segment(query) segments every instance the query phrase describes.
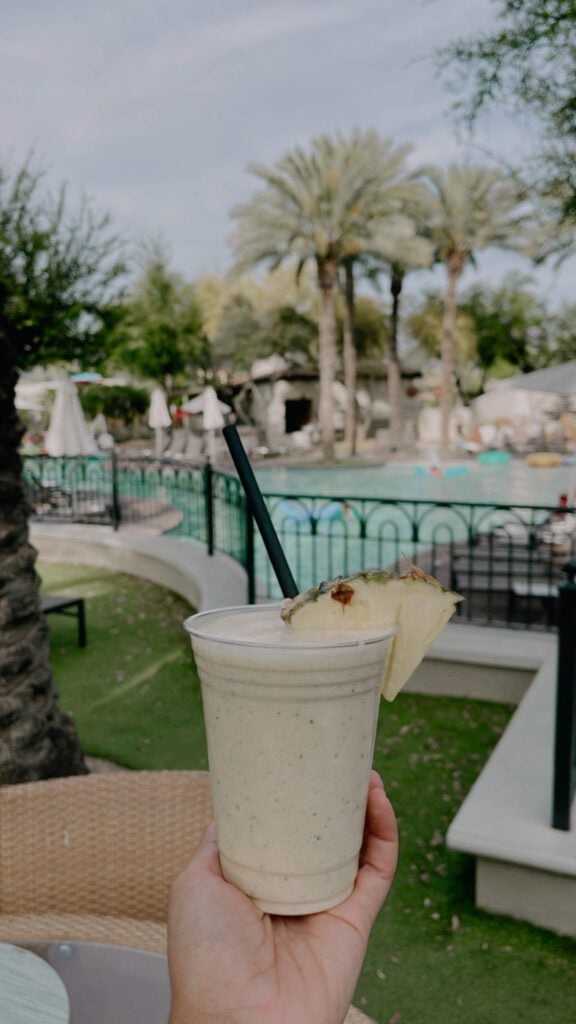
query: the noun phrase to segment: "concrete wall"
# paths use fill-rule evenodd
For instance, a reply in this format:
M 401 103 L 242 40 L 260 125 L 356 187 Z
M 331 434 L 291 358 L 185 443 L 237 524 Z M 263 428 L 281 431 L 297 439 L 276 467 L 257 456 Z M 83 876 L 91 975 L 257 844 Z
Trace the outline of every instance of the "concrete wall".
M 38 551 L 41 558 L 47 561 L 91 565 L 145 578 L 177 593 L 188 601 L 197 610 L 245 604 L 247 592 L 247 574 L 239 564 L 227 556 L 219 554 L 209 556 L 203 546 L 195 542 L 160 536 L 150 536 L 136 530 L 122 529 L 116 532 L 107 527 L 76 524 L 32 524 L 31 541 Z
M 530 922 L 564 935 L 576 937 L 576 877 L 478 856 L 476 864 L 476 905 L 486 911 Z
M 542 647 L 543 661 L 530 687 L 487 763 L 449 828 L 447 840 L 448 847 L 476 857 L 476 905 L 489 912 L 508 915 L 576 938 L 576 817 L 573 810 L 572 831 L 551 828 L 556 677 L 556 650 L 553 643 Z
M 532 681 L 534 672 L 526 670 L 449 661 L 432 656 L 425 659 L 405 687 L 406 692 L 451 697 L 460 697 L 476 700 L 485 700 L 517 705 L 522 699 Z
M 408 692 L 519 704 L 530 686 L 546 655 L 555 646 L 555 637 L 548 634 L 529 634 L 525 632 L 476 626 L 449 624 L 406 686 Z

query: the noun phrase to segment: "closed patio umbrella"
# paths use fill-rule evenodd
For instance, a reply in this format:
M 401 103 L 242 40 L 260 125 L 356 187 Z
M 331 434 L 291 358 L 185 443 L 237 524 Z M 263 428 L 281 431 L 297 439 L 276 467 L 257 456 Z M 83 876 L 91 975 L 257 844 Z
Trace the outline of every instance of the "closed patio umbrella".
M 159 387 L 155 387 L 152 392 L 148 416 L 148 425 L 155 431 L 156 443 L 156 453 L 161 454 L 163 450 L 163 430 L 171 426 L 172 422 L 171 416 L 168 408 L 164 390 Z
M 225 414 L 231 411 L 231 407 L 219 400 L 215 390 L 212 386 L 207 386 L 201 394 L 183 404 L 182 409 L 183 413 L 196 414 L 202 414 L 202 426 L 203 430 L 213 430 L 222 428 L 225 424 Z
M 44 412 L 44 402 L 47 392 L 55 389 L 59 386 L 57 381 L 31 381 L 20 379 L 16 386 L 15 404 L 17 409 L 23 411 L 28 411 L 40 413 Z
M 209 455 L 213 455 L 214 447 L 214 431 L 222 428 L 225 424 L 225 414 L 231 412 L 231 407 L 225 403 L 220 401 L 214 388 L 210 385 L 205 388 L 201 394 L 182 405 L 182 412 L 190 414 L 202 414 L 202 428 L 206 435 L 207 451 Z
M 95 453 L 97 449 L 94 439 L 86 423 L 76 388 L 69 378 L 65 378 L 58 382 L 55 400 L 44 444 L 49 456 L 70 456 L 87 455 Z

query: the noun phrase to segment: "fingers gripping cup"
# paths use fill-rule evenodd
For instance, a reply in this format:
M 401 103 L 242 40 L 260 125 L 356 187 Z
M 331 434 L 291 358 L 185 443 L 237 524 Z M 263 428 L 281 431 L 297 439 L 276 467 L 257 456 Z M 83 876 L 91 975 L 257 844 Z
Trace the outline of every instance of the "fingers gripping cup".
M 223 875 L 250 896 L 264 912 L 291 915 L 313 913 L 338 905 L 353 889 L 362 841 L 367 794 L 374 747 L 382 682 L 394 629 L 338 633 L 327 631 L 296 632 L 281 621 L 279 606 L 249 606 L 201 613 L 186 620 L 201 681 L 214 807 Z

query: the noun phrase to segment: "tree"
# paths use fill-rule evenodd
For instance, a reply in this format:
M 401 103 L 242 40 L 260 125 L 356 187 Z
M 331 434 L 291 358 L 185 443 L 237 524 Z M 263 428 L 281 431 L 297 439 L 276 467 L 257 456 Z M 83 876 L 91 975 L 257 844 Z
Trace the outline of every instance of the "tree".
M 401 410 L 401 369 L 399 353 L 399 328 L 401 295 L 406 274 L 410 271 L 430 266 L 433 259 L 433 249 L 431 243 L 424 236 L 428 221 L 428 213 L 424 197 L 414 184 L 414 190 L 410 201 L 403 204 L 407 215 L 397 219 L 388 230 L 376 233 L 371 250 L 364 259 L 369 276 L 376 280 L 383 269 L 389 276 L 391 297 L 390 324 L 387 357 L 388 389 L 388 399 L 390 407 L 390 448 L 395 451 L 401 445 L 402 433 Z
M 530 289 L 530 279 L 511 273 L 501 284 L 495 287 L 482 282 L 471 285 L 463 291 L 458 302 L 455 326 L 455 375 L 458 391 L 464 402 L 484 388 L 488 377 L 505 377 L 519 372 L 527 372 L 553 363 L 573 359 L 576 354 L 576 340 L 574 332 L 574 307 L 568 306 L 559 311 L 550 311 L 545 300 Z M 417 341 L 419 348 L 437 359 L 441 356 L 443 307 L 442 296 L 438 291 L 429 291 L 411 311 L 405 322 L 406 333 Z
M 229 371 L 234 368 L 248 369 L 255 359 L 263 355 L 261 345 L 261 324 L 255 315 L 251 301 L 242 294 L 232 295 L 222 310 L 217 331 L 212 343 L 215 362 L 217 366 L 223 366 Z
M 538 365 L 549 365 L 553 362 L 563 362 L 576 359 L 576 335 L 574 327 L 576 320 L 576 304 L 567 304 L 556 313 L 553 319 L 553 337 L 548 340 L 545 357 L 539 360 Z
M 441 50 L 439 56 L 443 67 L 456 67 L 462 82 L 472 83 L 472 95 L 459 102 L 471 119 L 488 105 L 498 100 L 529 108 L 540 119 L 547 131 L 559 136 L 576 135 L 576 8 L 573 0 L 496 0 L 499 29 L 467 39 L 454 42 Z
M 351 158 L 360 168 L 365 167 L 367 182 L 363 197 L 363 213 L 359 231 L 347 239 L 344 256 L 342 261 L 344 277 L 342 289 L 345 303 L 343 342 L 344 381 L 347 393 L 345 437 L 348 456 L 354 455 L 356 450 L 357 416 L 356 396 L 357 382 L 357 355 L 355 313 L 355 276 L 357 267 L 364 268 L 367 254 L 372 255 L 384 245 L 387 252 L 393 251 L 398 234 L 402 232 L 400 213 L 413 203 L 421 190 L 421 185 L 407 172 L 406 161 L 411 149 L 410 145 L 395 145 L 391 140 L 382 138 L 375 132 L 368 132 L 361 138 L 351 140 L 352 151 Z
M 511 273 L 498 288 L 480 284 L 468 287 L 462 296 L 459 308 L 473 320 L 476 336 L 477 360 L 485 378 L 491 374 L 508 375 L 513 372 L 528 372 L 551 364 L 574 359 L 576 355 L 575 308 L 568 305 L 559 310 L 550 311 L 544 298 L 535 294 L 530 288 L 530 279 Z
M 355 302 L 355 330 L 354 339 L 356 351 L 359 360 L 381 360 L 386 352 L 389 342 L 389 319 L 388 312 L 383 304 L 374 297 L 364 294 L 359 294 Z
M 441 445 L 444 452 L 448 448 L 454 369 L 455 326 L 458 284 L 466 265 L 474 262 L 475 253 L 490 246 L 513 249 L 521 248 L 525 230 L 525 217 L 520 213 L 518 192 L 515 183 L 498 169 L 480 165 L 451 163 L 446 169 L 432 166 L 422 169 L 423 180 L 427 182 L 430 190 L 429 237 L 434 249 L 436 259 L 444 264 L 447 276 L 442 329 L 442 376 L 440 406 L 441 410 Z
M 319 320 L 319 363 L 320 385 L 319 415 L 324 456 L 328 461 L 334 458 L 334 437 L 332 391 L 336 368 L 336 332 L 334 303 L 339 266 L 361 239 L 368 236 L 371 218 L 380 212 L 373 201 L 374 190 L 380 185 L 380 167 L 365 157 L 379 145 L 376 133 L 354 131 L 350 138 L 320 136 L 313 140 L 308 150 L 297 147 L 278 160 L 272 167 L 252 164 L 251 169 L 263 184 L 252 200 L 235 208 L 231 214 L 238 223 L 231 242 L 237 272 L 243 272 L 260 264 L 275 268 L 287 261 L 293 263 L 297 276 L 309 261 L 315 264 L 320 301 Z
M 273 354 L 288 356 L 301 353 L 312 359 L 317 336 L 317 326 L 312 320 L 288 304 L 268 310 L 258 317 L 249 299 L 241 294 L 232 296 L 222 311 L 217 332 L 213 340 L 212 346 L 215 365 L 228 371 L 235 369 L 249 369 L 255 360 L 269 357 Z
M 145 416 L 148 410 L 150 402 L 150 396 L 145 388 L 125 384 L 112 386 L 97 384 L 93 384 L 81 389 L 80 396 L 82 407 L 85 414 L 92 419 L 101 414 L 108 418 L 127 424 L 133 423 L 137 418 Z
M 434 290 L 430 290 L 423 295 L 421 301 L 410 311 L 405 321 L 405 329 L 408 337 L 415 340 L 419 349 L 434 359 L 441 359 L 443 334 L 444 303 L 442 294 Z M 473 316 L 459 304 L 456 313 L 454 325 L 454 381 L 460 398 L 465 405 L 470 397 L 468 382 L 472 372 L 478 364 L 477 332 Z
M 467 39 L 458 40 L 439 51 L 439 66 L 449 75 L 455 76 L 454 88 L 460 99 L 455 107 L 471 127 L 483 111 L 498 102 L 511 109 L 527 111 L 534 116 L 542 131 L 542 142 L 539 161 L 531 161 L 535 178 L 553 221 L 570 225 L 573 247 L 576 224 L 576 178 L 574 171 L 576 152 L 576 6 L 573 0 L 496 0 L 498 28 Z
M 111 359 L 130 369 L 141 377 L 161 383 L 169 395 L 174 377 L 183 374 L 192 375 L 200 369 L 205 370 L 210 362 L 209 346 L 202 328 L 202 314 L 192 286 L 169 269 L 167 256 L 160 244 L 152 243 L 144 253 L 144 268 L 126 304 L 124 321 L 117 333 Z
M 28 523 L 29 510 L 25 496 L 19 447 L 23 431 L 15 407 L 15 389 L 20 371 L 42 362 L 77 359 L 85 368 L 104 355 L 106 334 L 124 264 L 106 218 L 95 215 L 86 203 L 76 212 L 71 211 L 64 188 L 53 201 L 41 194 L 42 175 L 27 162 L 15 172 L 0 171 L 0 620 L 3 638 L 0 653 L 0 784 L 86 772 L 74 723 L 59 707 L 50 669 L 48 630 L 39 602 L 39 579 L 34 567 L 36 553 L 29 542 Z
M 210 342 L 216 336 L 223 311 L 230 299 L 239 294 L 250 301 L 254 316 L 260 320 L 281 307 L 290 307 L 304 315 L 313 316 L 317 305 L 317 293 L 311 265 L 296 280 L 293 267 L 286 264 L 278 267 L 273 271 L 255 274 L 245 274 L 240 277 L 234 271 L 223 277 L 213 274 L 202 274 L 194 283 L 194 292 L 202 312 L 203 330 Z
M 308 359 L 315 359 L 317 347 L 317 326 L 309 316 L 290 305 L 284 304 L 270 310 L 262 316 L 261 321 L 262 349 L 263 355 L 270 355 L 274 353 L 284 356 L 301 354 Z
M 557 268 L 562 262 L 573 255 L 576 247 L 576 150 L 569 154 L 557 154 L 555 167 L 545 172 L 545 181 L 541 174 L 534 183 L 524 183 L 520 175 L 518 177 L 526 196 L 536 197 L 536 205 L 532 210 L 532 222 L 526 236 L 526 243 L 522 250 L 537 266 L 550 259 Z
M 528 372 L 537 368 L 543 357 L 542 353 L 547 348 L 553 318 L 546 307 L 545 301 L 529 290 L 529 280 L 514 274 L 505 279 L 501 285 L 495 288 L 480 284 L 469 287 L 463 295 L 459 306 L 460 310 L 471 318 L 474 324 L 476 339 L 477 362 L 482 369 L 484 378 L 495 366 L 506 364 L 523 372 Z

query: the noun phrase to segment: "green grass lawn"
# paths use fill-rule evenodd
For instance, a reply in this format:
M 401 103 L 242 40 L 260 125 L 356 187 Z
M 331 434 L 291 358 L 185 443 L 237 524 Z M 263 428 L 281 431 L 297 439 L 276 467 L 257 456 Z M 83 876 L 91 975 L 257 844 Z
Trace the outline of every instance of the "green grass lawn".
M 39 568 L 44 590 L 86 598 L 88 644 L 84 650 L 77 648 L 76 620 L 55 615 L 50 616 L 53 671 L 62 706 L 74 715 L 85 751 L 92 755 L 113 760 L 124 766 L 136 769 L 207 768 L 207 762 L 199 682 L 195 672 L 190 642 L 182 627 L 183 619 L 193 611 L 185 602 L 174 594 L 143 580 L 94 568 L 42 563 Z
M 400 864 L 393 891 L 374 930 L 354 1002 L 380 1024 L 571 1024 L 575 1019 L 576 944 L 530 926 L 474 910 L 472 859 L 447 852 L 444 839 L 448 825 L 510 718 L 511 709 L 496 704 L 401 695 L 394 705 L 382 704 L 375 761 L 398 813 L 401 838 Z M 75 715 L 85 752 L 112 759 L 131 768 L 207 768 L 199 686 L 189 645 L 180 624 L 190 610 L 183 600 L 147 582 L 95 569 L 42 564 L 40 570 L 46 589 L 87 597 L 88 647 L 81 651 L 76 645 L 75 621 L 50 616 L 54 673 L 63 706 Z

